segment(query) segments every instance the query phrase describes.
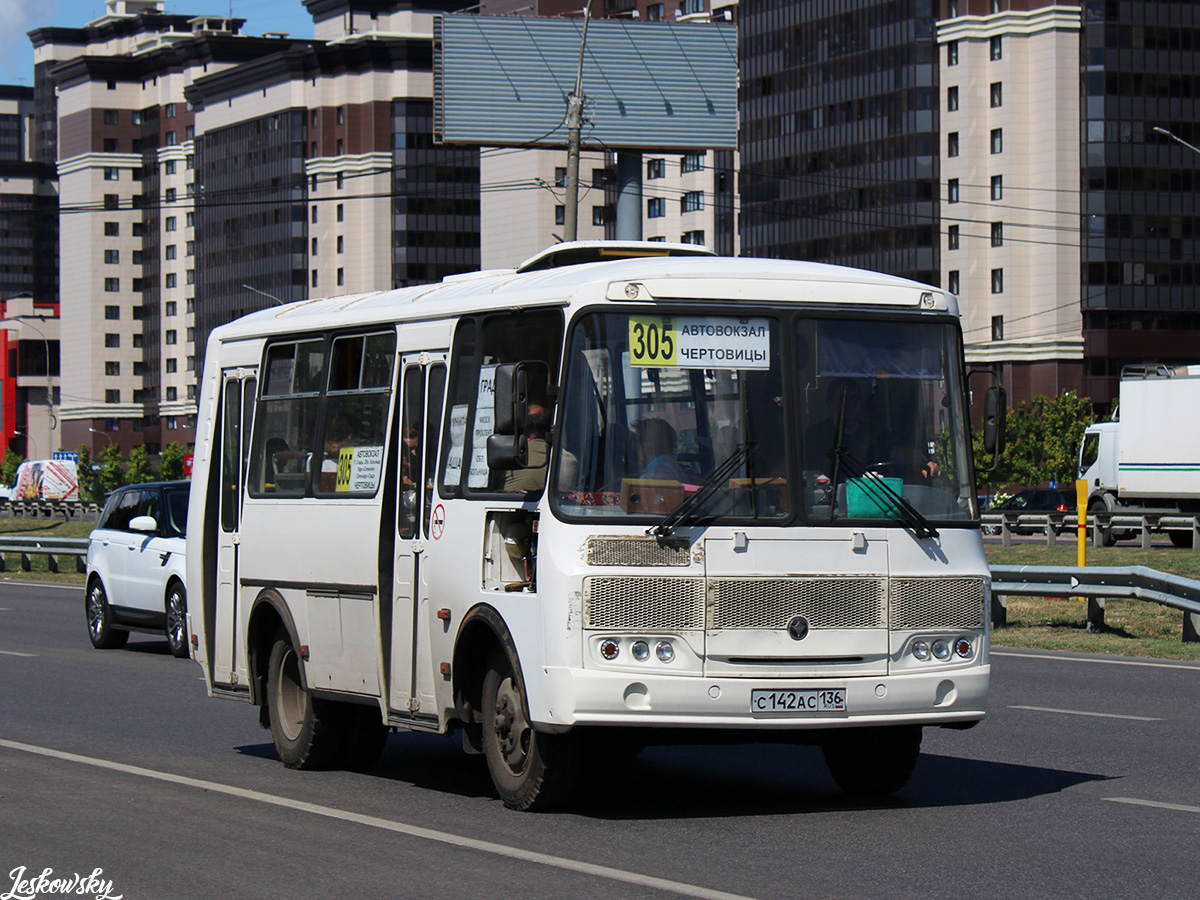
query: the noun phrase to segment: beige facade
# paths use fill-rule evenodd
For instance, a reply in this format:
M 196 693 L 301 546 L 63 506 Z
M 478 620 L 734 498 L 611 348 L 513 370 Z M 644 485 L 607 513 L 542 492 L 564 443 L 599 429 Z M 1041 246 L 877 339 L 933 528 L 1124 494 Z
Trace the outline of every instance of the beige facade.
M 1047 5 L 1030 11 L 1013 10 L 985 16 L 959 16 L 939 23 L 943 194 L 941 228 L 943 285 L 958 286 L 968 362 L 1079 365 L 1083 351 L 1079 291 L 1080 255 L 1079 222 L 1079 79 L 1080 9 Z

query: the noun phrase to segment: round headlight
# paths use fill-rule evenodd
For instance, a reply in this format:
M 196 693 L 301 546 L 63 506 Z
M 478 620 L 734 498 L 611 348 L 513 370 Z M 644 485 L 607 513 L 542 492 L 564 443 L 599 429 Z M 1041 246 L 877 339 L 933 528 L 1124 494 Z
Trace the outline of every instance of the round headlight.
M 619 655 L 619 642 L 614 639 L 605 639 L 600 644 L 600 654 L 606 660 L 613 660 Z
M 945 660 L 949 658 L 951 651 L 950 645 L 944 640 L 939 639 L 934 641 L 932 645 L 932 651 L 935 658 L 939 660 Z
M 631 648 L 631 652 L 634 659 L 639 662 L 644 661 L 649 658 L 650 652 L 649 644 L 645 641 L 639 640 L 632 644 Z
M 916 659 L 924 661 L 928 659 L 930 655 L 930 649 L 928 643 L 921 640 L 913 642 L 911 649 L 912 654 Z
M 968 659 L 973 655 L 973 647 L 971 641 L 966 638 L 960 638 L 955 641 L 954 648 L 956 654 L 961 658 Z
M 655 651 L 657 658 L 664 663 L 669 663 L 675 658 L 675 652 L 671 643 L 667 641 L 660 641 L 656 646 Z

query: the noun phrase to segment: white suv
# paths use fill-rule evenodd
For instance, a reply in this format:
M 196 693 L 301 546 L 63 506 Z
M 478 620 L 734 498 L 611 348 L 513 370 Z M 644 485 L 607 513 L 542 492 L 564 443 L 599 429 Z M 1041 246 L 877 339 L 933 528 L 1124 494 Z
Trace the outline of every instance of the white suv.
M 123 648 L 131 631 L 165 634 L 173 656 L 188 657 L 189 645 L 186 620 L 185 557 L 185 534 L 189 489 L 187 481 L 126 486 L 109 495 L 96 529 L 90 533 L 87 557 L 86 610 L 89 638 L 96 649 Z

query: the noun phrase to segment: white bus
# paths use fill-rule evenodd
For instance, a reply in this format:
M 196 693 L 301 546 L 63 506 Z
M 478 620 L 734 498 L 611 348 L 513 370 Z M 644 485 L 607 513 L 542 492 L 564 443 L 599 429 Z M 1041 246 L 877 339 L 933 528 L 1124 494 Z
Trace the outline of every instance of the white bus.
M 516 810 L 564 803 L 587 755 L 636 751 L 647 743 L 743 740 L 820 744 L 834 779 L 851 794 L 887 794 L 904 786 L 918 757 L 923 727 L 968 728 L 984 718 L 989 678 L 989 572 L 981 541 L 970 451 L 967 391 L 956 299 L 946 292 L 899 278 L 803 262 L 718 258 L 694 246 L 651 244 L 559 245 L 516 269 L 454 277 L 434 285 L 295 303 L 254 313 L 214 331 L 208 344 L 199 411 L 187 549 L 191 641 L 211 695 L 253 703 L 289 768 L 371 767 L 390 728 L 461 733 L 466 750 L 483 754 L 501 799 Z

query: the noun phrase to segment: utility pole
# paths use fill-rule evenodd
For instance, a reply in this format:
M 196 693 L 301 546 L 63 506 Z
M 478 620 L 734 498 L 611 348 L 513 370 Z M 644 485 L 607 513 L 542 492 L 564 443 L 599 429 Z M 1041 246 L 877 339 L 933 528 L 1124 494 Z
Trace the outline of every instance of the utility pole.
M 569 98 L 567 119 L 568 141 L 567 169 L 564 182 L 565 190 L 564 233 L 565 241 L 577 241 L 578 218 L 580 137 L 584 96 L 582 83 L 583 67 L 587 30 L 592 0 L 588 0 L 583 11 L 584 17 L 583 31 L 580 45 L 576 79 L 574 89 Z

